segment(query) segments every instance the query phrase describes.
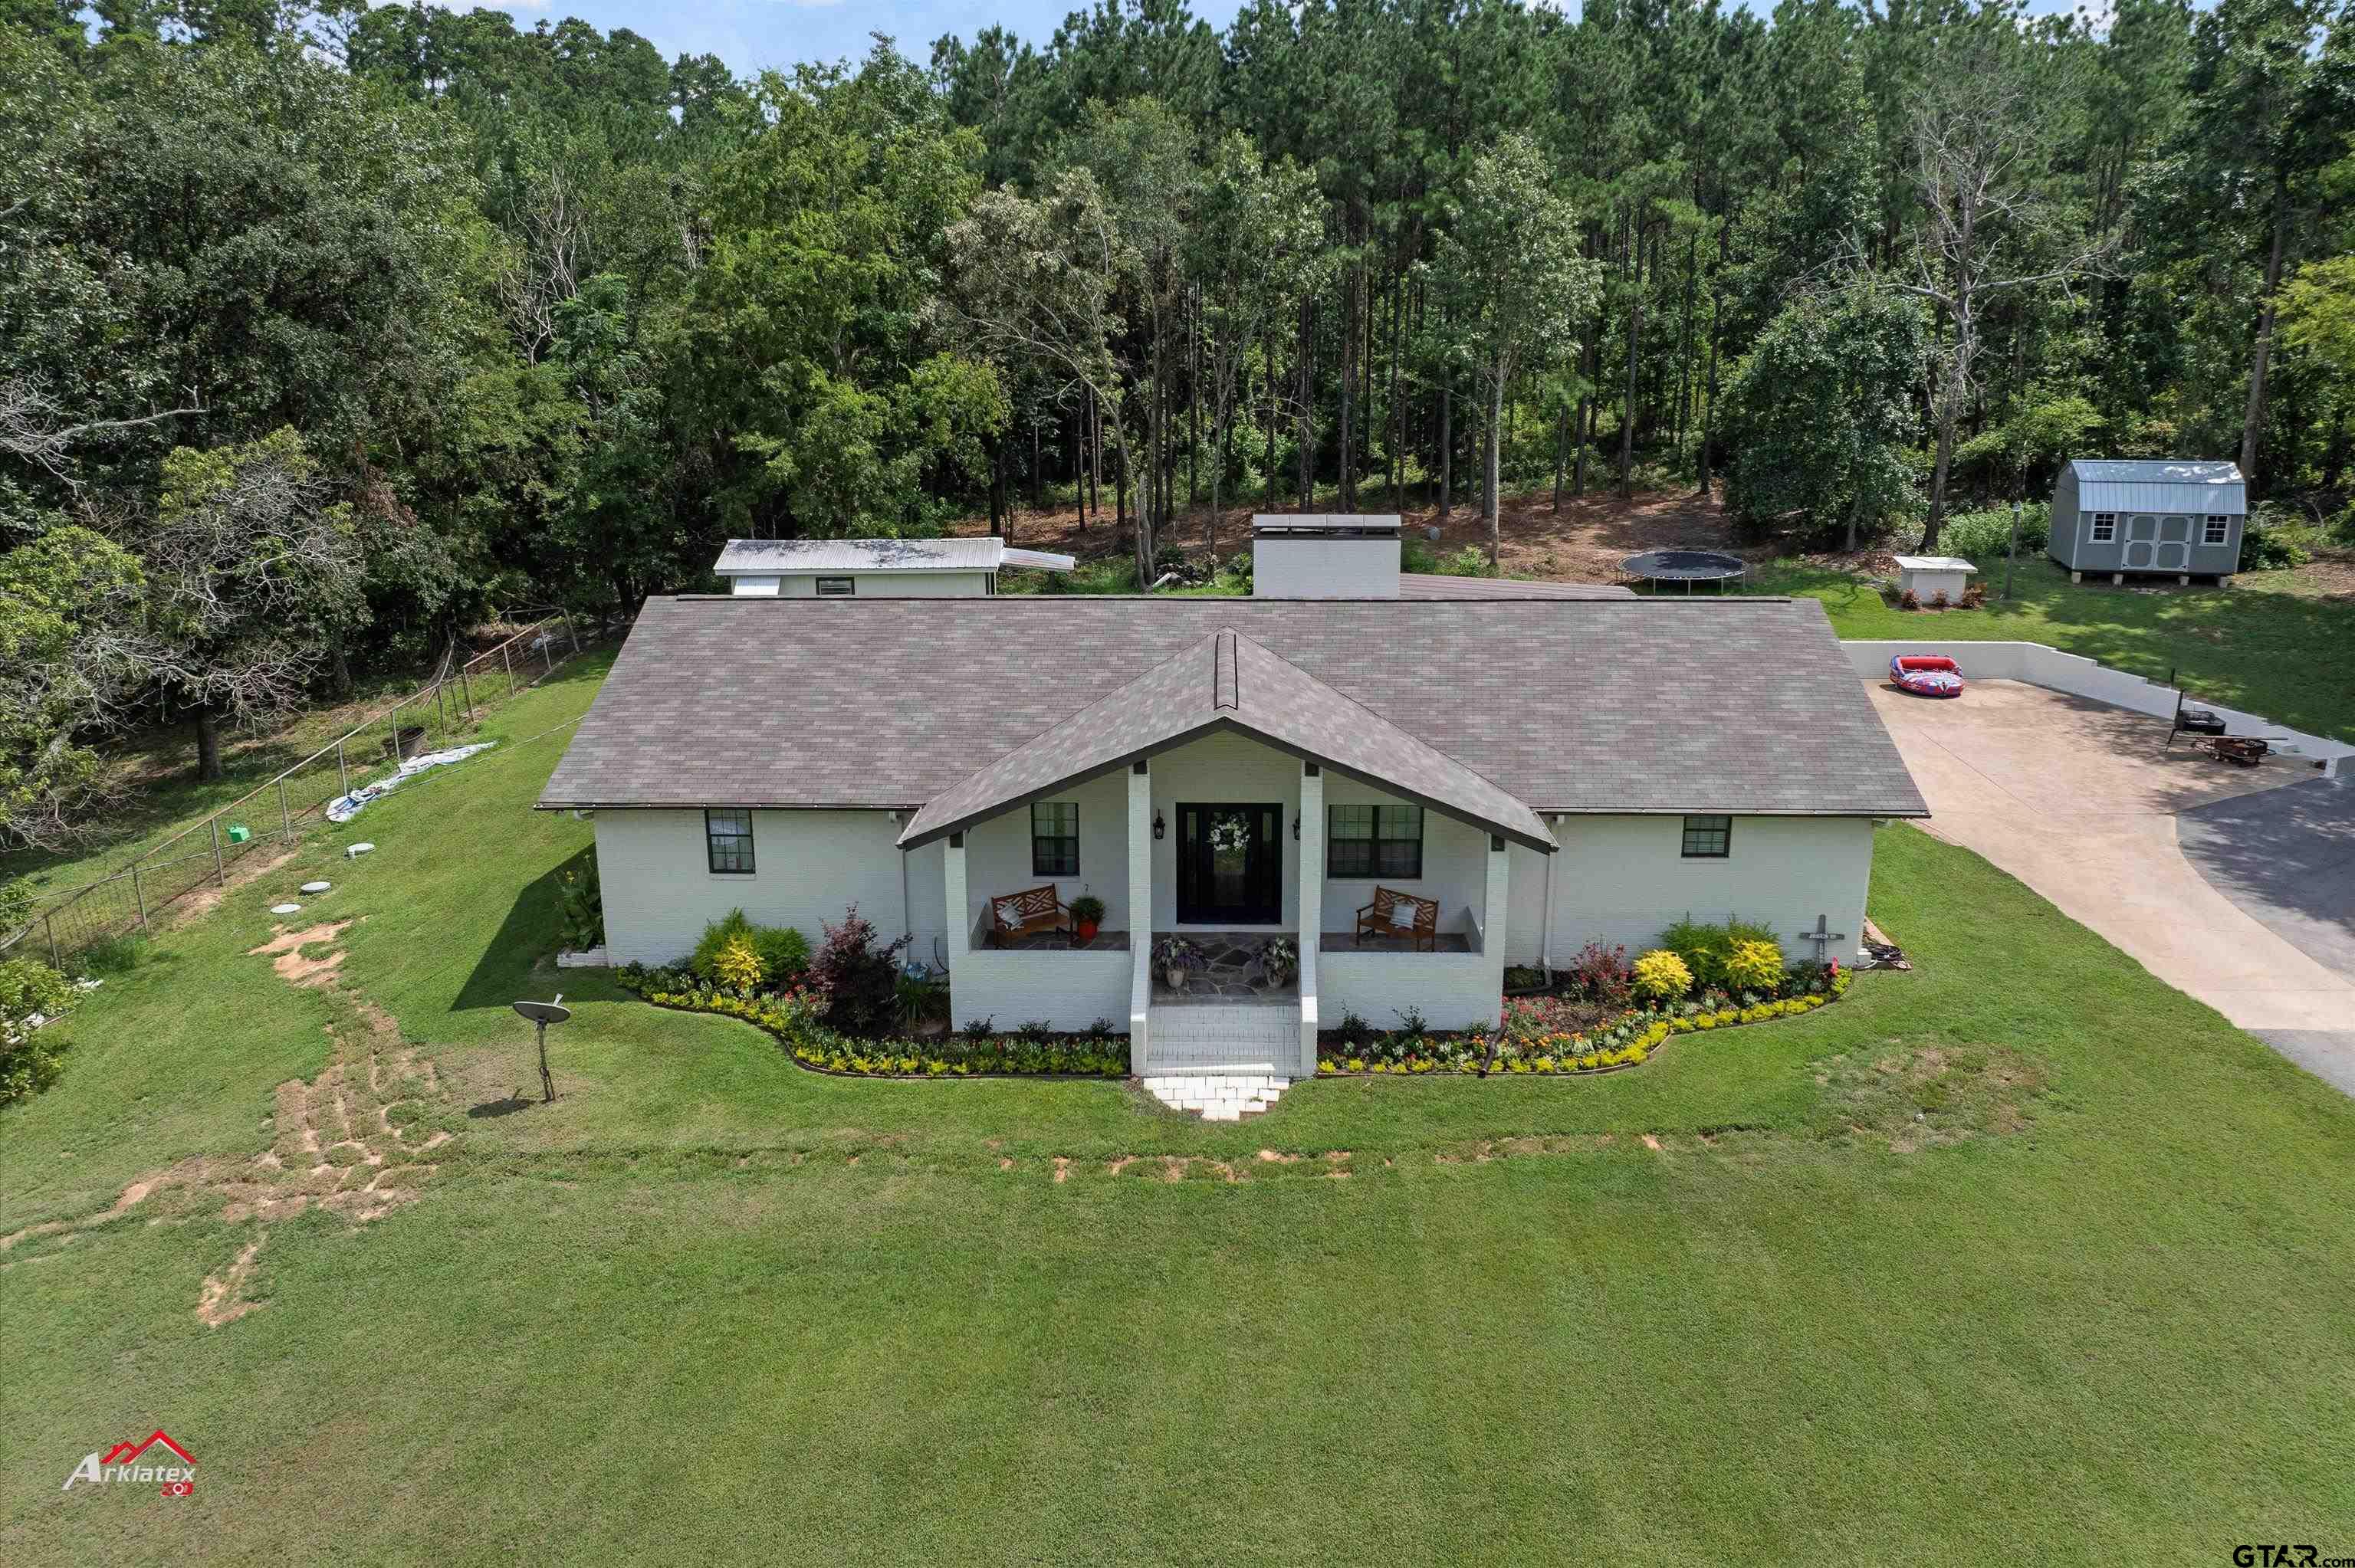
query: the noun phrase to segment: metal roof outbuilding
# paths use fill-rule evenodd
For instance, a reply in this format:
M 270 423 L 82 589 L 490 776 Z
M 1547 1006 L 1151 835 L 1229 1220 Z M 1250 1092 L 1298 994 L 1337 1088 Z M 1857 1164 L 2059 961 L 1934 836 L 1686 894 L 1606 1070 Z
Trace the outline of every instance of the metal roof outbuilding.
M 2078 505 L 2082 510 L 2123 513 L 2246 514 L 2245 482 L 2235 462 L 2170 460 L 2075 460 L 2069 465 L 2077 481 Z

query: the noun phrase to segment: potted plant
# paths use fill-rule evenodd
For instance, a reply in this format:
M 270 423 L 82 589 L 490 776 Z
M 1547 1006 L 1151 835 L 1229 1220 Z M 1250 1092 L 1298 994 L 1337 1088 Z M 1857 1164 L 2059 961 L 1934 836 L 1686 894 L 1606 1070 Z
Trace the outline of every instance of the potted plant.
M 1154 945 L 1152 956 L 1154 969 L 1161 974 L 1171 991 L 1185 990 L 1190 971 L 1205 967 L 1206 960 L 1197 946 L 1186 938 L 1172 936 L 1163 938 Z
M 1278 937 L 1268 939 L 1260 948 L 1260 959 L 1263 969 L 1270 983 L 1279 986 L 1289 984 L 1299 970 L 1299 958 L 1296 945 L 1293 938 Z
M 1070 911 L 1074 925 L 1076 943 L 1083 945 L 1094 940 L 1105 914 L 1105 904 L 1100 899 L 1089 894 L 1071 900 Z

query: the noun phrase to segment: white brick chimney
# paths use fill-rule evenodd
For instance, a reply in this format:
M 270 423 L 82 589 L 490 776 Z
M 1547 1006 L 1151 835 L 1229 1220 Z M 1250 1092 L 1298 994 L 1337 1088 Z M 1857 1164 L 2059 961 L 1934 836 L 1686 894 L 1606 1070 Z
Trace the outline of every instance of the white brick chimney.
M 1400 598 L 1401 519 L 1397 514 L 1257 514 L 1253 520 L 1253 596 L 1271 599 L 1394 599 Z

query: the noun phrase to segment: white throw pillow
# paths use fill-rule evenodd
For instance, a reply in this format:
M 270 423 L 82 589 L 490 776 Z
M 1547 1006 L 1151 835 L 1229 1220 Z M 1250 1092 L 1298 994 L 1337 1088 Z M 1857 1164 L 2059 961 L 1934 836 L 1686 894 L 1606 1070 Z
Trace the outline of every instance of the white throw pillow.
M 1391 913 L 1391 920 L 1394 928 L 1404 929 L 1412 929 L 1416 924 L 1419 907 L 1412 904 L 1401 902 L 1393 905 Z

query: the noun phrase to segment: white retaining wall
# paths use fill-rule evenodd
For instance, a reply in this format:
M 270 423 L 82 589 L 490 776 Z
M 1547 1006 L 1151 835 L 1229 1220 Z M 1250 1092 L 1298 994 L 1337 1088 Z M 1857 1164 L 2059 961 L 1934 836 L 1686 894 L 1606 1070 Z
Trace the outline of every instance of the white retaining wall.
M 2178 705 L 2178 689 L 2035 641 L 1943 641 L 1932 637 L 1915 641 L 1849 641 L 1842 642 L 1860 677 L 1886 679 L 1890 658 L 1901 654 L 1938 654 L 1955 659 L 1966 678 L 2017 680 L 2158 717 L 2171 718 Z M 2219 714 L 2232 734 L 2267 737 L 2275 750 L 2322 762 L 2324 775 L 2337 777 L 2341 761 L 2355 755 L 2355 746 L 2296 731 L 2271 719 L 2190 695 L 2185 701 Z
M 1116 1033 L 1128 1028 L 1134 965 L 1131 951 L 975 949 L 959 958 L 952 971 L 956 1013 L 952 1024 L 960 1028 L 974 1018 L 991 1017 L 999 1030 L 1009 1031 L 1030 1021 L 1042 1020 L 1057 1030 L 1081 1032 L 1100 1019 L 1109 1020 Z
M 1495 956 L 1482 952 L 1460 953 L 1360 952 L 1323 950 L 1318 960 L 1318 999 L 1321 1027 L 1330 1030 L 1351 1012 L 1379 1030 L 1399 1027 L 1399 1014 L 1408 1007 L 1417 1008 L 1433 1028 L 1455 1030 L 1476 1020 L 1485 1027 L 1496 1022 L 1501 1001 L 1501 971 Z

